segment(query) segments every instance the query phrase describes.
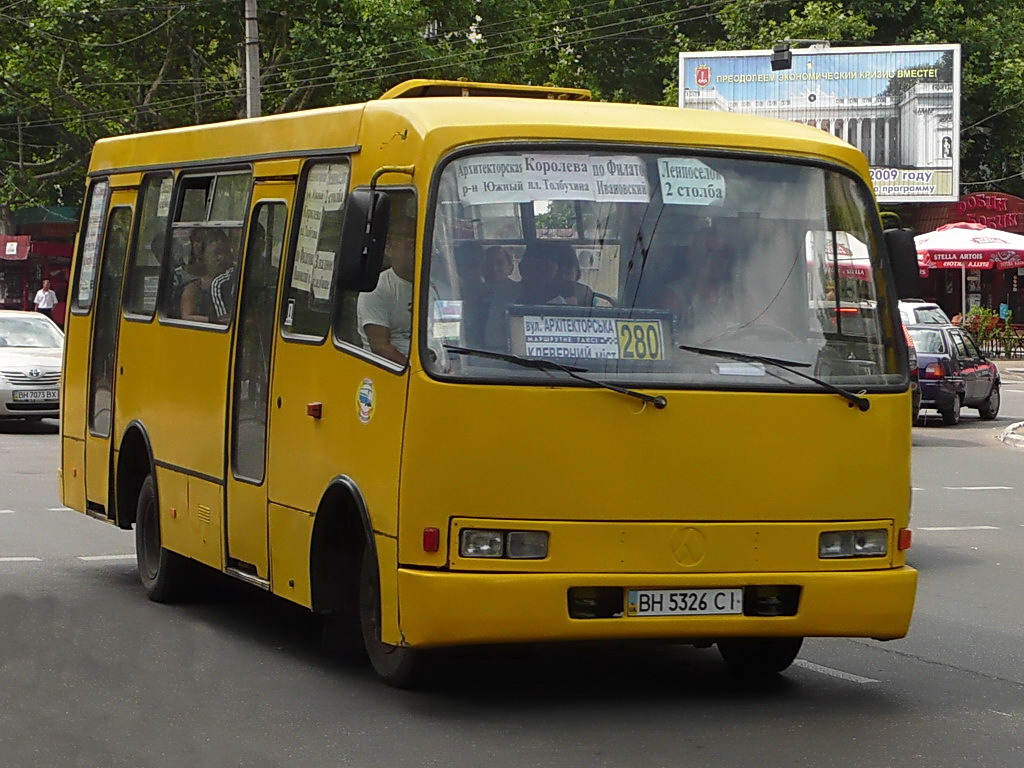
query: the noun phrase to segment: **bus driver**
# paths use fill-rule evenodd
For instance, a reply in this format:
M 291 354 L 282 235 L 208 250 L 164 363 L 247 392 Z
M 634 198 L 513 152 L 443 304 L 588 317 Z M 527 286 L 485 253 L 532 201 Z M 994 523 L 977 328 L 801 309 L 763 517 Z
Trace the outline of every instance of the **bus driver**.
M 391 266 L 380 274 L 377 286 L 372 292 L 359 294 L 357 310 L 358 324 L 364 347 L 374 353 L 392 361 L 403 365 L 407 363 L 411 338 L 412 293 L 413 288 L 415 245 L 415 224 L 412 218 L 396 218 L 387 236 L 386 254 Z

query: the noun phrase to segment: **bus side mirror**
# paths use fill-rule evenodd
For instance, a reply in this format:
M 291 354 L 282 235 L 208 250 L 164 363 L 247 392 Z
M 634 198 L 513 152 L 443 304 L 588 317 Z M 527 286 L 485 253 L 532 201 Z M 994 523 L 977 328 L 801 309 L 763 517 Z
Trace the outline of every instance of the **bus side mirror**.
M 901 299 L 921 296 L 920 279 L 914 235 L 912 230 L 900 228 L 885 229 L 884 234 L 886 247 L 894 276 L 897 298 Z
M 342 290 L 371 291 L 376 287 L 382 267 L 389 220 L 390 203 L 388 194 L 371 189 L 360 188 L 351 191 L 347 202 L 341 240 L 338 275 L 338 285 Z

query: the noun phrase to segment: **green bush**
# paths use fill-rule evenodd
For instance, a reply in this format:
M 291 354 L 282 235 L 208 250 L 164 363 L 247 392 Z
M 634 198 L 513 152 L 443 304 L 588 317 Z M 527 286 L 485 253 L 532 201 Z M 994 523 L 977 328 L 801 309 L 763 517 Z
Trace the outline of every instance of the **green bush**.
M 1005 320 L 1000 318 L 997 311 L 983 307 L 977 306 L 969 309 L 962 325 L 969 330 L 979 346 L 990 349 L 1001 348 L 1004 356 L 1008 358 L 1012 356 L 1018 339 L 1012 327 L 1012 313 L 1008 312 Z

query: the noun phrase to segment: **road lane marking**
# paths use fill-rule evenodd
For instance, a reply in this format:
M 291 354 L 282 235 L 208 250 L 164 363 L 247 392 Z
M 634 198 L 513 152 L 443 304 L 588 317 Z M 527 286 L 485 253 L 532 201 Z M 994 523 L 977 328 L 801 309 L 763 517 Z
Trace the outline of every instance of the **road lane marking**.
M 15 510 L 7 509 L 0 509 L 0 514 L 15 514 L 16 512 Z
M 119 554 L 117 555 L 107 555 L 85 556 L 79 556 L 77 559 L 84 561 L 104 561 L 115 560 L 136 559 L 136 554 Z
M 71 507 L 62 506 L 60 507 L 47 508 L 47 511 L 75 511 L 70 508 Z
M 0 562 L 41 562 L 41 558 L 33 557 L 0 557 Z
M 983 530 L 1000 530 L 1000 528 L 995 526 L 979 525 L 977 526 L 945 526 L 923 527 L 915 527 L 914 530 L 927 531 L 960 531 Z
M 943 487 L 943 490 L 956 490 L 973 491 L 996 490 L 1013 490 L 1013 487 L 1003 486 L 963 486 L 961 487 Z
M 815 672 L 840 679 L 861 684 L 876 683 L 881 682 L 878 680 L 860 676 L 813 663 L 805 660 L 798 659 L 793 662 L 793 665 Z

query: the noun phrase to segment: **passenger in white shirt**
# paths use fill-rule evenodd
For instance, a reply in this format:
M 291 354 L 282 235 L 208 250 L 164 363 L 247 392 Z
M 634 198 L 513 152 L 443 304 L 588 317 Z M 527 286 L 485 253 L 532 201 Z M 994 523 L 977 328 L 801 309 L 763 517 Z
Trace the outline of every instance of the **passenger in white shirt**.
M 413 221 L 397 221 L 389 232 L 386 247 L 391 267 L 381 273 L 377 286 L 372 292 L 360 294 L 357 308 L 358 326 L 365 347 L 372 352 L 385 358 L 404 365 L 408 359 L 411 337 L 414 264 L 415 252 L 415 230 Z

